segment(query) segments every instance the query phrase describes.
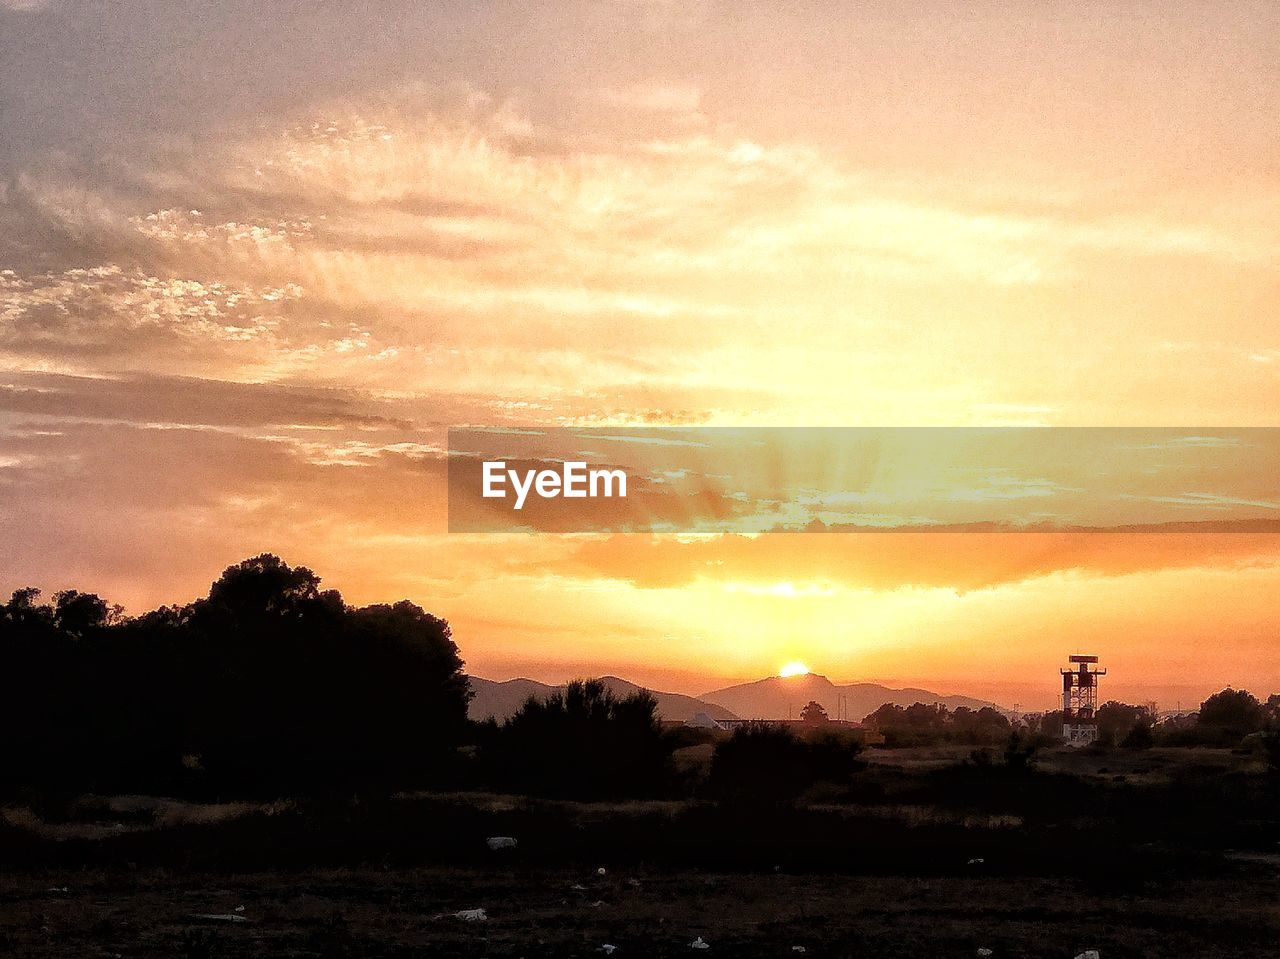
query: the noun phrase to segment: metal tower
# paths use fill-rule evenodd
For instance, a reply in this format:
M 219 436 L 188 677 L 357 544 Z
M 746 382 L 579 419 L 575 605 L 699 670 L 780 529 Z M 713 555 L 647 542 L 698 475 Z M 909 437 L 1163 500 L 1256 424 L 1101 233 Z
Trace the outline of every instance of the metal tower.
M 1060 669 L 1063 681 L 1063 737 L 1069 744 L 1086 744 L 1098 740 L 1098 726 L 1096 716 L 1098 701 L 1098 677 L 1106 674 L 1106 670 L 1098 668 L 1099 657 L 1095 655 L 1070 655 L 1069 660 L 1070 668 Z

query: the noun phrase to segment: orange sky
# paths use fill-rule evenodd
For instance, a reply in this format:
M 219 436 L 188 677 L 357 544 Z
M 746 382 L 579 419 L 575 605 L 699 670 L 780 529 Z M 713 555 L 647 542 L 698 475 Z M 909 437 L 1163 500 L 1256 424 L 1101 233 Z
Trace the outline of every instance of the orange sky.
M 445 533 L 442 450 L 448 425 L 835 425 L 1274 426 L 1280 401 L 1280 16 L 1274 3 L 1139 3 L 1083 9 L 1078 3 L 763 4 L 624 0 L 479 5 L 305 4 L 266 17 L 256 3 L 128 4 L 101 10 L 59 0 L 0 0 L 0 459 L 0 587 L 92 588 L 134 609 L 198 596 L 224 565 L 265 549 L 312 567 L 354 602 L 411 598 L 451 620 L 471 670 L 495 678 L 609 672 L 694 693 L 798 659 L 838 680 L 895 680 L 1038 706 L 1052 701 L 1059 659 L 1084 646 L 1107 660 L 1109 692 L 1172 706 L 1230 683 L 1276 692 L 1280 558 L 1270 539 L 1189 538 L 1082 552 L 1059 543 L 1031 559 L 1007 538 L 953 540 L 915 565 L 852 536 L 691 542 Z

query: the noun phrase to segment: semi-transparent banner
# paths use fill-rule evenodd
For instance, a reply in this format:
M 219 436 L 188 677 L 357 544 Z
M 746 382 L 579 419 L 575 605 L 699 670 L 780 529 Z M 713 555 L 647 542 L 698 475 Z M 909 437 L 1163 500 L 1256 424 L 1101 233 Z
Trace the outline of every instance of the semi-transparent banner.
M 1280 532 L 1280 428 L 629 428 L 455 429 L 449 431 L 449 529 L 453 532 L 625 532 L 670 533 L 1048 531 Z

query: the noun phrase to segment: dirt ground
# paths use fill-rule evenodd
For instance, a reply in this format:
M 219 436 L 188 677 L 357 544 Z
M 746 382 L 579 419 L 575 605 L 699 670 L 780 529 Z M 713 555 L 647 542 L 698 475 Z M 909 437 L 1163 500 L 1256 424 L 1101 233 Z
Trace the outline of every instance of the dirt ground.
M 1227 750 L 1043 751 L 1037 765 L 1052 776 L 1014 777 L 964 766 L 966 747 L 868 751 L 861 795 L 812 796 L 804 810 L 758 816 L 678 800 L 583 804 L 490 794 L 404 794 L 382 799 L 205 803 L 140 796 L 82 797 L 72 802 L 4 806 L 0 820 L 0 957 L 234 959 L 253 957 L 526 959 L 588 957 L 840 957 L 850 959 L 1073 957 L 1095 949 L 1102 959 L 1280 957 L 1280 809 L 1266 791 L 1255 758 Z M 485 836 L 522 836 L 517 851 L 491 853 Z M 1044 803 L 1068 786 L 1073 797 L 1064 810 Z M 456 914 L 479 908 L 486 918 L 467 922 Z
M 1280 937 L 1280 870 L 1269 864 L 1238 880 L 1183 881 L 1118 892 L 1055 880 L 874 878 L 802 875 L 649 874 L 583 871 L 469 870 L 343 871 L 219 876 L 140 870 L 0 875 L 0 954 L 18 957 L 187 957 L 193 959 L 258 956 L 619 957 L 717 956 L 896 957 L 1073 957 L 1089 948 L 1103 957 L 1274 957 Z M 483 908 L 486 920 L 463 921 L 455 912 Z M 700 937 L 709 949 L 691 947 Z

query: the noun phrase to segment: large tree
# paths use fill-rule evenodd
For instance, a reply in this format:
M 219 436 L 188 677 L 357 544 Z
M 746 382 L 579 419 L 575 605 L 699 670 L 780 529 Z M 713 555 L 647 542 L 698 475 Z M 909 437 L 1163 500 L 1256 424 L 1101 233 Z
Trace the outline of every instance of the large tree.
M 1265 707 L 1248 691 L 1228 688 L 1209 697 L 1201 704 L 1199 712 L 1199 725 L 1234 735 L 1242 735 L 1263 730 L 1266 726 L 1267 716 Z
M 98 597 L 72 590 L 57 593 L 52 605 L 41 604 L 36 590 L 19 590 L 0 610 L 0 722 L 11 733 L 0 747 L 0 775 L 11 784 L 55 784 L 102 789 L 195 787 L 201 782 L 219 792 L 333 788 L 345 790 L 363 783 L 426 781 L 441 774 L 463 733 L 469 692 L 448 624 L 408 602 L 354 609 L 335 591 L 322 591 L 316 574 L 266 553 L 227 568 L 205 598 L 183 607 L 165 607 L 128 620 Z

